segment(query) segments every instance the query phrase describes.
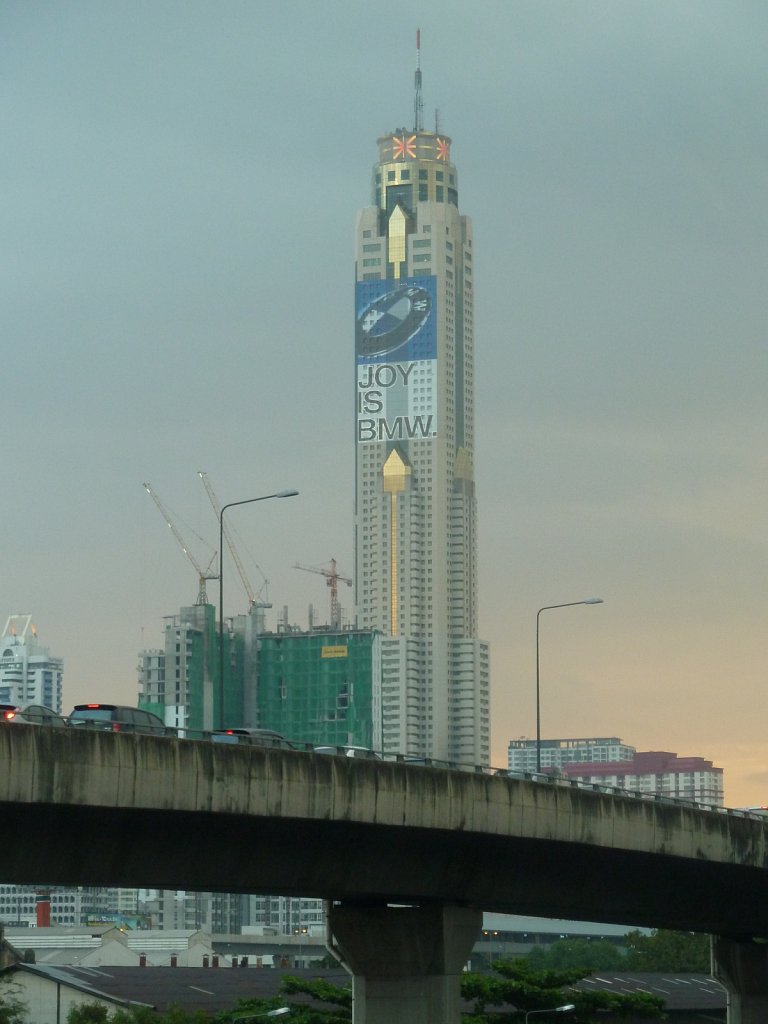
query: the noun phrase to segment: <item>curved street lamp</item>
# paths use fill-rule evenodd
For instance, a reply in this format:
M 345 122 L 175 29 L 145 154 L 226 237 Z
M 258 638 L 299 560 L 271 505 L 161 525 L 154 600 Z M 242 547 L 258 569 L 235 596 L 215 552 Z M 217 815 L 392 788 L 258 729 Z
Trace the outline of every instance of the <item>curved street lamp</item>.
M 602 598 L 593 597 L 588 599 L 549 606 L 544 606 L 538 610 L 536 620 L 536 767 L 537 773 L 541 773 L 541 726 L 540 703 L 539 648 L 539 618 L 543 611 L 582 605 L 594 605 L 604 603 Z
M 223 555 L 224 533 L 224 514 L 226 510 L 232 507 L 275 498 L 285 498 L 298 495 L 298 491 L 294 489 L 289 489 L 278 492 L 254 498 L 231 502 L 221 507 L 219 515 L 220 534 L 219 553 L 219 728 L 223 729 L 226 727 L 224 713 L 224 622 L 223 599 Z
M 561 1013 L 571 1012 L 576 1009 L 575 1004 L 565 1004 L 560 1006 L 548 1009 L 531 1010 L 526 1012 L 525 1018 L 525 1022 L 527 1022 L 530 1016 L 536 1014 Z
M 268 1011 L 264 1013 L 240 1015 L 232 1017 L 232 1021 L 237 1021 L 241 1022 L 267 1018 L 273 1018 L 283 1016 L 291 1012 L 291 1008 L 287 1006 L 285 1006 Z

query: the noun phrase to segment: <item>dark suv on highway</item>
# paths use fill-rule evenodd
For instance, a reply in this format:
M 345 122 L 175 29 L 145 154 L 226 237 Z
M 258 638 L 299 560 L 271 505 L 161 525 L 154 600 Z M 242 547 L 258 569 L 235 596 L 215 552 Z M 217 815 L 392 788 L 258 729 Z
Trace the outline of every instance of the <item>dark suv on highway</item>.
M 75 727 L 84 727 L 119 732 L 126 732 L 167 736 L 177 734 L 173 728 L 165 725 L 161 719 L 149 711 L 134 707 L 102 703 L 77 704 L 69 716 L 69 725 Z

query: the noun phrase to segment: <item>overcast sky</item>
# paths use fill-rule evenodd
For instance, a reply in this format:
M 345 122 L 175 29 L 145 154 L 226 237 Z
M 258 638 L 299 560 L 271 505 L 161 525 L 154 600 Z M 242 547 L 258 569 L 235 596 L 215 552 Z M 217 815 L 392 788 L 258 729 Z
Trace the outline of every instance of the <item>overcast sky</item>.
M 492 644 L 493 763 L 504 765 L 509 738 L 535 735 L 535 622 L 539 607 L 600 595 L 605 604 L 546 612 L 541 617 L 542 732 L 545 737 L 618 736 L 637 747 L 704 756 L 725 769 L 726 799 L 732 806 L 768 802 L 765 738 L 768 477 L 766 392 L 768 7 L 763 0 L 427 0 L 376 5 L 356 0 L 124 0 L 5 0 L 0 7 L 0 227 L 5 253 L 0 284 L 2 439 L 0 614 L 32 613 L 42 641 L 65 660 L 65 709 L 88 699 L 136 702 L 138 650 L 162 644 L 163 617 L 195 601 L 198 581 L 141 484 L 147 480 L 171 509 L 197 560 L 207 564 L 218 545 L 218 525 L 196 472 L 205 470 L 222 503 L 295 487 L 301 496 L 231 512 L 256 590 L 266 575 L 274 610 L 305 626 L 310 602 L 327 613 L 325 579 L 293 568 L 296 563 L 353 571 L 353 246 L 356 211 L 369 203 L 377 136 L 412 122 L 416 27 L 421 26 L 425 121 L 452 136 L 461 210 L 473 218 L 476 279 L 477 480 L 481 566 L 481 636 Z M 247 602 L 230 565 L 226 614 L 244 610 Z

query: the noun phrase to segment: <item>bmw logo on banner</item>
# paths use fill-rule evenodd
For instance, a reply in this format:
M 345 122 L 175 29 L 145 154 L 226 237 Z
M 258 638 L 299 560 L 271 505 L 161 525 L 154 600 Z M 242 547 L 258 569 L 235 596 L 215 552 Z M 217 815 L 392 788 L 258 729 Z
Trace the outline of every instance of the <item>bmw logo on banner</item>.
M 396 359 L 435 358 L 435 332 L 431 317 L 434 305 L 434 279 L 412 279 L 392 289 L 390 280 L 376 282 L 379 286 L 390 287 L 385 293 L 366 303 L 358 313 L 356 324 L 356 350 L 358 362 L 389 358 Z M 370 288 L 360 287 L 360 291 L 369 291 Z
M 433 276 L 380 281 L 357 282 L 356 349 L 357 375 L 357 439 L 359 443 L 433 438 L 436 434 L 436 361 L 437 357 L 436 312 L 436 282 Z

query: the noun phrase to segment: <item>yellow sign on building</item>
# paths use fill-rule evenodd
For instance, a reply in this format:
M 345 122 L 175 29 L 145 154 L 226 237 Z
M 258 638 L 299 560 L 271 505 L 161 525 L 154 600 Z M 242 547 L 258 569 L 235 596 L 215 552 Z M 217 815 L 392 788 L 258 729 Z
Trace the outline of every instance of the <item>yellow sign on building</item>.
M 346 645 L 337 645 L 333 646 L 330 645 L 321 647 L 321 658 L 343 658 L 347 657 L 348 649 Z

